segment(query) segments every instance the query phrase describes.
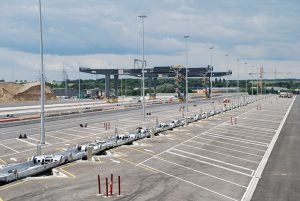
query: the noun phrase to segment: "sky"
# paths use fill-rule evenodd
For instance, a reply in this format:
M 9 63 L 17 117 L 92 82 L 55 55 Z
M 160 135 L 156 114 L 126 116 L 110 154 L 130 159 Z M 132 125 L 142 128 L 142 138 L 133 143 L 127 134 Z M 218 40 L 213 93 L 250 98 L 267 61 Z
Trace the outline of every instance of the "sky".
M 71 79 L 78 78 L 78 67 L 103 68 L 133 68 L 134 59 L 141 59 L 142 49 L 142 22 L 138 15 L 148 15 L 144 22 L 145 30 L 145 58 L 148 67 L 179 64 L 186 65 L 186 42 L 183 36 L 188 35 L 188 67 L 204 67 L 212 63 L 216 71 L 233 70 L 233 75 L 228 79 L 237 79 L 238 75 L 242 79 L 250 78 L 249 73 L 258 73 L 258 68 L 264 66 L 266 78 L 300 78 L 300 0 L 294 0 L 190 0 L 46 0 L 42 0 L 43 37 L 44 47 L 44 60 L 47 80 L 62 80 L 64 67 Z M 22 80 L 29 80 L 33 81 L 39 79 L 40 63 L 39 13 L 38 0 L 0 0 L 0 78 L 7 81 Z M 82 74 L 82 78 L 95 78 L 94 75 Z M 282 73 L 274 74 L 274 70 Z

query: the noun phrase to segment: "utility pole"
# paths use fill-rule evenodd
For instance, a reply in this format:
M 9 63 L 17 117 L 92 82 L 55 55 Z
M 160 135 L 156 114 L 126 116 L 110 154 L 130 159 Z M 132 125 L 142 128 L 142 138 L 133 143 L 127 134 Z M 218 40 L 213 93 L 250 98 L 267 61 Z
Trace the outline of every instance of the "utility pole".
M 210 90 L 211 88 L 210 97 L 210 104 L 212 109 L 213 109 L 212 94 L 213 96 L 212 83 L 213 69 L 213 64 L 212 66 L 213 60 L 213 51 L 214 47 L 213 46 L 208 48 L 211 50 L 211 64 L 210 68 L 211 66 L 210 79 Z
M 45 101 L 45 73 L 44 69 L 43 52 L 43 38 L 42 23 L 41 4 L 41 0 L 39 0 L 39 15 L 40 33 L 40 54 L 41 72 L 41 77 L 40 75 L 41 80 L 40 81 L 41 86 L 40 90 L 41 88 L 40 94 L 41 92 L 40 99 L 41 106 L 40 123 L 41 124 L 40 131 L 40 145 L 43 144 L 45 144 L 45 134 L 44 117 L 45 113 L 44 109 Z
M 145 67 L 144 50 L 144 18 L 148 17 L 145 15 L 141 15 L 137 17 L 141 18 L 142 22 L 142 94 L 143 98 L 142 103 L 142 121 L 145 122 Z
M 186 69 L 186 76 L 185 74 L 186 79 L 185 86 L 186 90 L 185 103 L 186 113 L 188 113 L 188 38 L 191 36 L 185 35 L 184 38 L 185 38 L 186 46 L 186 66 L 185 71 Z

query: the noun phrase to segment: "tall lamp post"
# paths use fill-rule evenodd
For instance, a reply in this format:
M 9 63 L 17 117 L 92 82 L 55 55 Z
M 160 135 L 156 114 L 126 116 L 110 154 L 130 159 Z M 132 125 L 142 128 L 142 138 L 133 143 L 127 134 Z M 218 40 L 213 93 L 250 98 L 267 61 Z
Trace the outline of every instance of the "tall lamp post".
M 144 71 L 145 67 L 144 50 L 144 18 L 148 17 L 145 15 L 141 15 L 137 17 L 141 18 L 142 22 L 142 97 L 143 95 L 142 104 L 142 119 L 144 123 L 145 120 L 145 76 Z
M 246 95 L 248 95 L 248 78 L 247 76 L 245 80 L 246 84 L 245 91 L 246 89 Z M 249 63 L 245 62 L 244 64 L 245 64 L 246 75 L 247 73 L 247 64 Z
M 78 98 L 80 101 L 81 97 L 81 86 L 80 73 L 80 68 L 79 66 L 78 76 L 79 80 L 78 78 L 78 86 L 79 84 L 78 89 Z
M 186 69 L 185 67 L 186 73 L 186 77 L 185 75 L 186 79 L 185 85 L 186 91 L 185 102 L 186 114 L 188 111 L 188 38 L 191 36 L 185 35 L 184 38 L 185 38 L 186 48 Z
M 213 46 L 208 48 L 211 50 L 211 59 L 210 57 L 211 62 L 211 66 L 210 81 L 210 90 L 211 88 L 210 97 L 210 103 L 211 107 L 213 107 L 212 98 L 213 91 L 212 88 L 212 81 L 213 71 L 212 73 L 213 69 L 213 64 L 212 66 L 213 58 L 213 51 L 214 47 Z
M 253 98 L 253 93 L 254 95 L 253 88 L 253 81 L 254 83 L 253 76 L 253 72 L 254 74 L 253 69 L 255 67 L 251 66 L 251 73 L 252 71 L 251 76 L 251 88 L 252 100 Z
M 228 100 L 228 78 L 227 76 L 226 83 L 226 97 Z M 228 71 L 228 60 L 229 54 L 225 54 L 226 60 L 226 71 Z
M 239 61 L 241 60 L 237 59 L 237 72 L 238 74 L 237 85 L 238 99 L 238 106 L 239 104 L 240 95 L 239 82 Z
M 40 98 L 41 107 L 40 122 L 40 145 L 43 144 L 45 144 L 45 132 L 44 117 L 45 113 L 44 109 L 45 101 L 45 73 L 44 69 L 43 52 L 43 38 L 42 23 L 41 4 L 41 0 L 39 0 L 39 16 L 40 34 L 40 53 L 41 71 L 40 79 L 41 84 L 40 93 L 41 93 Z

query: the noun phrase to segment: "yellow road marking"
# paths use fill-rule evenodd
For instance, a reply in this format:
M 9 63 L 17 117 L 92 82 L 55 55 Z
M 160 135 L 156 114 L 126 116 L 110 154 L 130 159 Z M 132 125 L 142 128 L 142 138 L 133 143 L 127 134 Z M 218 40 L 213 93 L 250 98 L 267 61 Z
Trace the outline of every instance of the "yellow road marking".
M 5 166 L 7 164 L 4 160 L 0 159 L 0 160 Z M 1 200 L 0 199 L 0 201 L 1 201 Z
M 62 166 L 59 168 L 66 168 L 72 166 L 76 164 L 76 162 L 72 162 L 74 163 L 70 163 Z
M 60 151 L 64 151 L 64 149 L 62 148 L 55 148 Z
M 64 173 L 68 175 L 73 178 L 75 178 L 77 177 L 73 174 L 65 170 L 64 168 L 66 168 L 74 165 L 78 163 L 74 162 L 72 163 L 70 163 L 62 166 L 58 168 L 60 170 Z
M 59 170 L 73 178 L 75 178 L 77 177 L 73 174 L 67 171 L 62 168 L 59 168 Z
M 19 182 L 4 186 L 0 188 L 0 191 L 13 187 L 22 183 L 24 183 L 28 181 L 26 180 L 22 180 L 24 181 L 19 181 Z
M 117 158 L 131 164 L 135 166 L 137 166 L 149 171 L 156 173 L 158 173 L 158 172 L 151 169 L 143 166 L 141 165 L 139 165 L 128 160 L 120 157 L 115 157 Z

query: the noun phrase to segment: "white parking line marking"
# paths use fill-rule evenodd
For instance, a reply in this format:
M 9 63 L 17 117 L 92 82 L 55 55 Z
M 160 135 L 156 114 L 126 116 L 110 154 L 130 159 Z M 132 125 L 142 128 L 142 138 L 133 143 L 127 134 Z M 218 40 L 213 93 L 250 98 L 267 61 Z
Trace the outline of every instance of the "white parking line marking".
M 22 139 L 16 138 L 17 141 L 18 139 L 18 141 L 26 143 L 33 146 L 37 146 L 37 144 L 32 143 Z
M 0 145 L 15 152 L 17 153 L 21 153 L 20 152 L 16 150 L 5 145 L 0 143 Z
M 263 119 L 261 118 L 257 119 L 245 117 L 240 117 L 239 119 L 251 120 L 263 122 L 267 122 L 276 123 L 280 124 L 280 121 L 275 121 Z
M 241 127 L 242 128 L 246 128 L 258 130 L 270 132 L 274 132 L 274 129 L 270 129 L 257 127 L 252 126 L 240 125 L 236 125 L 233 127 L 237 128 Z M 228 125 L 232 126 L 228 121 L 227 125 Z
M 250 153 L 241 151 L 234 149 L 224 147 L 216 145 L 212 145 L 207 143 L 202 143 L 194 140 L 190 140 L 190 142 L 192 142 L 208 146 L 217 147 L 219 148 L 228 150 L 241 153 L 245 154 L 250 155 L 261 157 L 263 156 L 256 154 L 254 154 Z
M 296 97 L 297 96 L 295 96 L 286 113 L 276 133 L 262 159 L 258 167 L 253 176 L 247 189 L 242 198 L 242 201 L 250 201 L 255 190 L 262 173 L 273 149 L 276 142 L 289 114 L 295 101 Z
M 177 153 L 175 153 L 170 150 L 164 153 L 167 153 L 172 154 L 178 156 L 185 158 L 186 158 L 196 161 L 200 163 L 202 163 L 212 166 L 226 170 L 236 173 L 241 174 L 248 177 L 251 177 L 251 174 L 249 174 L 242 172 L 229 168 L 222 166 L 212 163 L 198 159 L 194 158 L 184 155 Z
M 144 164 L 142 165 L 145 166 L 153 170 L 164 174 L 170 176 L 170 177 L 175 178 L 184 182 L 188 183 L 192 185 L 203 189 L 213 193 L 221 196 L 231 200 L 237 201 L 239 201 L 235 199 L 222 194 L 207 188 L 202 186 L 189 181 L 185 180 L 181 178 L 170 174 L 163 171 L 159 170 L 155 168 L 153 168 Z
M 244 135 L 239 133 L 227 131 L 225 131 L 214 130 L 210 132 L 215 133 L 219 135 L 220 134 L 229 134 L 227 135 L 223 135 L 225 136 L 229 136 L 229 137 L 233 135 L 234 136 L 236 136 L 243 137 L 256 139 L 268 141 L 268 142 L 272 140 L 270 139 L 269 139 L 258 137 L 252 137 L 255 135 L 250 135 L 248 134 Z M 245 138 L 240 138 L 243 139 Z M 248 140 L 247 138 L 246 140 Z
M 196 138 L 203 139 L 209 141 L 217 142 L 218 143 L 227 144 L 233 146 L 237 146 L 243 148 L 249 149 L 257 151 L 264 152 L 267 150 L 265 149 L 259 149 L 246 146 L 235 144 L 230 143 L 221 141 L 217 139 L 216 140 L 204 138 L 199 136 L 199 137 Z M 190 140 L 193 142 L 197 142 L 199 141 Z
M 157 154 L 153 156 L 148 158 L 138 164 L 141 164 L 149 160 L 155 156 L 157 156 L 171 149 L 176 147 L 177 146 L 195 138 L 198 136 L 202 135 L 202 133 L 199 134 L 194 136 L 176 145 L 175 145 L 172 147 Z M 206 131 L 207 132 L 211 130 L 213 130 L 213 129 L 226 124 L 230 121 L 229 120 L 227 121 L 222 122 L 224 123 L 218 124 L 218 125 L 211 128 Z M 251 109 L 239 115 L 245 114 L 254 110 L 255 109 L 257 108 L 252 108 L 254 109 Z
M 185 168 L 186 169 L 191 170 L 195 172 L 197 172 L 204 175 L 217 179 L 223 181 L 227 182 L 240 187 L 247 188 L 247 186 L 244 186 L 240 184 L 234 182 L 228 181 L 230 180 L 223 179 L 219 177 L 206 173 L 202 172 L 203 171 L 196 170 L 192 168 L 187 167 L 183 165 L 172 162 L 164 159 L 160 157 L 154 157 L 160 160 L 174 165 Z
M 218 152 L 205 149 L 198 147 L 193 146 L 184 144 L 181 145 L 184 146 L 185 146 L 197 149 L 202 150 L 209 152 L 215 153 L 221 155 L 228 156 L 226 157 L 231 157 L 237 159 L 242 160 L 253 163 L 258 164 L 259 164 L 259 162 L 246 159 L 234 156 L 231 155 Z
M 232 129 L 232 127 L 221 127 L 223 128 L 219 127 L 221 128 L 217 128 L 212 131 L 216 131 L 228 132 L 237 133 L 246 133 L 250 135 L 255 135 L 267 137 L 272 138 L 275 132 L 258 132 L 254 130 L 247 129 L 243 129 L 239 128 L 240 129 Z
M 227 139 L 234 141 L 242 142 L 250 144 L 253 144 L 258 146 L 262 146 L 264 147 L 268 145 L 268 143 L 265 143 L 257 141 L 247 140 L 240 138 L 232 137 L 228 137 L 224 135 L 210 133 L 206 132 L 207 133 L 203 133 L 202 135 L 211 136 L 216 138 L 220 138 Z
M 51 133 L 55 132 L 56 133 L 60 133 L 66 135 L 74 136 L 75 137 L 79 138 L 82 136 L 78 135 L 72 134 L 61 131 L 52 131 Z
M 190 152 L 184 151 L 176 148 L 172 149 L 183 153 L 184 153 L 199 157 L 214 161 L 220 163 L 231 166 L 242 169 L 249 171 L 252 173 L 255 170 L 241 166 L 226 162 L 219 160 L 209 157 L 204 156 L 199 154 L 195 154 Z

